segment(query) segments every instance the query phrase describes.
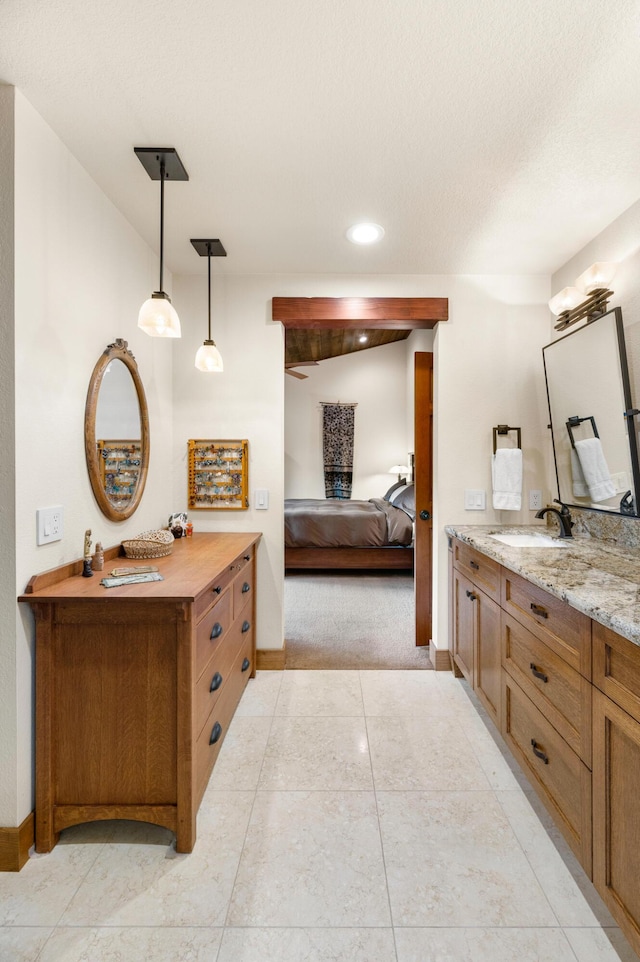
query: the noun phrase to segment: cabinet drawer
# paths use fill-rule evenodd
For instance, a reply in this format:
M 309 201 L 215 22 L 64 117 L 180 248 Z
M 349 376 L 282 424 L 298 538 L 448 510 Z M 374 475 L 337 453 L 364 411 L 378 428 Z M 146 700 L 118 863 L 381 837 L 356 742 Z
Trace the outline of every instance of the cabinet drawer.
M 593 627 L 593 683 L 616 703 L 640 721 L 640 647 L 606 627 L 594 622 Z
M 194 616 L 197 622 L 212 604 L 216 603 L 225 589 L 242 570 L 251 565 L 254 553 L 253 547 L 236 558 L 219 573 L 195 599 L 194 608 Z
M 254 573 L 253 566 L 247 565 L 243 571 L 239 573 L 235 580 L 233 585 L 234 603 L 234 617 L 237 618 L 246 606 L 252 603 L 254 591 Z
M 531 782 L 550 811 L 589 876 L 591 875 L 591 772 L 505 671 L 503 677 L 503 735 L 516 758 L 531 776 Z
M 591 687 L 588 681 L 547 645 L 509 615 L 502 613 L 502 663 L 504 667 L 573 750 L 580 756 L 587 766 L 591 769 Z
M 501 567 L 496 561 L 477 551 L 465 543 L 455 539 L 453 543 L 453 554 L 454 566 L 463 573 L 478 587 L 494 600 L 500 602 L 500 577 Z
M 196 669 L 195 676 L 197 680 L 213 653 L 214 649 L 224 641 L 232 623 L 231 605 L 232 601 L 232 592 L 228 589 L 220 597 L 214 606 L 205 614 L 196 627 Z
M 196 798 L 198 803 L 205 790 L 213 768 L 239 700 L 252 671 L 252 659 L 243 648 L 238 652 L 223 692 L 208 717 L 196 742 Z M 250 638 L 246 643 L 252 648 Z
M 238 646 L 234 642 L 234 632 L 232 628 L 226 636 L 225 640 L 215 647 L 212 655 L 202 672 L 196 684 L 195 697 L 195 736 L 199 735 L 208 717 L 228 685 L 232 667 L 238 653 Z
M 521 577 L 503 568 L 502 581 L 502 608 L 549 646 L 557 654 L 587 679 L 591 679 L 591 621 L 586 615 L 571 608 L 568 604 Z

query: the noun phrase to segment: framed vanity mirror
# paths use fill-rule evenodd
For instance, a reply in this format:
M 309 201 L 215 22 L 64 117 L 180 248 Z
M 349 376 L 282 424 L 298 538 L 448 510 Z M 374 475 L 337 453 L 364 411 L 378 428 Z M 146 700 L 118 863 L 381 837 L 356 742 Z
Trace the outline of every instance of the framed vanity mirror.
M 552 432 L 559 500 L 569 505 L 596 510 L 639 516 L 638 495 L 640 491 L 640 477 L 621 309 L 615 308 L 543 348 L 543 355 Z
M 88 390 L 85 411 L 85 448 L 87 467 L 94 496 L 104 515 L 113 521 L 121 521 L 131 516 L 138 507 L 145 487 L 149 460 L 149 429 L 146 397 L 135 359 L 124 340 L 119 339 L 107 347 L 94 367 Z

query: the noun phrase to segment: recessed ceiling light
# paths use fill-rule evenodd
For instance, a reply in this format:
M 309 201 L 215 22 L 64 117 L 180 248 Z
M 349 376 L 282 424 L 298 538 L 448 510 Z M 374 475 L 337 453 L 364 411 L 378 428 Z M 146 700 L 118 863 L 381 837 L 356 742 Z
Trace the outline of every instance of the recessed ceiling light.
M 363 334 L 358 337 L 359 343 L 367 343 L 369 337 L 365 334 Z
M 347 238 L 352 242 L 358 244 L 371 244 L 381 239 L 384 235 L 385 231 L 380 225 L 372 223 L 362 223 L 351 226 L 346 233 Z

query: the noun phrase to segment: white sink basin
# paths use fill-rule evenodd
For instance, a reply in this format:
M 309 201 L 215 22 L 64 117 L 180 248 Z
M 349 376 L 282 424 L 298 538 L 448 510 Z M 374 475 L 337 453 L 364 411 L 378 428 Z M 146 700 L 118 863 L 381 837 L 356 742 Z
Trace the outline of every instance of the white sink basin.
M 535 533 L 527 534 L 512 534 L 508 533 L 500 534 L 497 533 L 488 535 L 493 539 L 510 546 L 522 547 L 545 548 L 564 548 L 568 546 L 566 541 L 560 540 L 553 538 L 548 535 Z

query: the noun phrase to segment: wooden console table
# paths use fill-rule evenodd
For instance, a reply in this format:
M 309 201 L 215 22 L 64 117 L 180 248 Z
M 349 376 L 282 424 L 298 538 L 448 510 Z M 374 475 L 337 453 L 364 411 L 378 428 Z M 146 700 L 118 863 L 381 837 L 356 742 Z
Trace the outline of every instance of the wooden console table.
M 54 848 L 61 830 L 77 823 L 105 819 L 132 819 L 160 824 L 175 832 L 178 852 L 191 852 L 196 839 L 196 813 L 233 714 L 249 677 L 255 676 L 255 552 L 259 533 L 203 533 L 176 541 L 171 555 L 154 561 L 165 580 L 106 589 L 99 582 L 112 566 L 127 563 L 112 550 L 106 552 L 105 571 L 83 579 L 81 561 L 33 577 L 19 601 L 32 606 L 36 627 L 36 851 L 47 852 Z

